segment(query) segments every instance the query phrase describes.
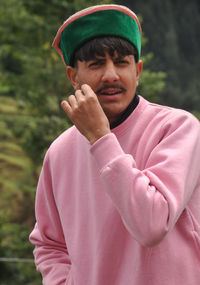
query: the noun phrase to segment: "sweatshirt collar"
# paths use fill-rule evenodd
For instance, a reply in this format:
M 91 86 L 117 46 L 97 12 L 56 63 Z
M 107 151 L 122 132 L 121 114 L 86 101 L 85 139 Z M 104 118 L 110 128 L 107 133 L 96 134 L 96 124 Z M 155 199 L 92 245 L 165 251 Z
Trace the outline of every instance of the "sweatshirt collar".
M 118 120 L 110 125 L 110 128 L 113 129 L 115 128 L 125 121 L 129 116 L 135 109 L 139 103 L 139 97 L 136 93 L 133 99 L 126 109 L 123 112 Z

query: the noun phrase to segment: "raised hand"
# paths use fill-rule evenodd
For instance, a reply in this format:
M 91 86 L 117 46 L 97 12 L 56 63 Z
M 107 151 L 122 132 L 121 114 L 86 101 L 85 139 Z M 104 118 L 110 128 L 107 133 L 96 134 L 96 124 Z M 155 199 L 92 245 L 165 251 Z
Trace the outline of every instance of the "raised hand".
M 69 96 L 68 101 L 62 101 L 61 105 L 64 111 L 65 111 L 69 118 L 77 128 L 89 141 L 92 144 L 97 140 L 103 136 L 111 132 L 109 122 L 100 104 L 96 95 L 88 84 L 83 84 L 80 89 L 76 90 L 75 94 Z

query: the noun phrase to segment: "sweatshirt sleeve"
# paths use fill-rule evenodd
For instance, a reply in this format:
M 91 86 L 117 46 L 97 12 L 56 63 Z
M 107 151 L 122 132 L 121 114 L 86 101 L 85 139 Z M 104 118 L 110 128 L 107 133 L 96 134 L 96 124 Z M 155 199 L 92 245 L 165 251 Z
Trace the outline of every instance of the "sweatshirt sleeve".
M 198 121 L 189 114 L 175 116 L 163 124 L 162 129 L 158 129 L 159 133 L 164 135 L 149 153 L 144 169 L 138 169 L 136 162 L 133 156 L 124 152 L 114 133 L 105 136 L 100 139 L 91 147 L 91 151 L 96 160 L 100 170 L 101 179 L 105 189 L 119 213 L 125 226 L 129 232 L 138 242 L 144 246 L 152 246 L 157 244 L 171 231 L 188 202 L 199 181 L 200 132 L 200 126 Z M 147 142 L 143 144 L 144 151 L 148 146 Z M 149 136 L 149 140 L 153 139 Z
M 48 153 L 47 153 L 42 170 L 40 176 L 37 189 L 36 202 L 36 223 L 35 227 L 30 235 L 30 240 L 33 245 L 35 245 L 34 253 L 35 261 L 37 269 L 42 275 L 44 285 L 54 284 L 67 285 L 73 285 L 71 274 L 71 263 L 66 246 L 66 244 L 63 233 L 52 189 L 52 182 L 50 169 L 49 162 Z

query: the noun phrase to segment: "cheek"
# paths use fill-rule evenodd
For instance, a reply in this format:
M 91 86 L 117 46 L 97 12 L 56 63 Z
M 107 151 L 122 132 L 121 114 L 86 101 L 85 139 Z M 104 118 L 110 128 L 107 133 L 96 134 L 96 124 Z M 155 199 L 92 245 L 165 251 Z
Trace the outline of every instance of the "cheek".
M 86 70 L 84 73 L 78 76 L 78 81 L 82 83 L 88 83 L 92 82 L 90 83 L 97 81 L 98 75 L 94 70 L 94 72 L 88 71 Z
M 82 78 L 82 84 L 85 83 L 89 85 L 93 90 L 94 92 L 97 89 L 101 81 L 99 74 L 95 72 L 91 73 L 92 72 L 87 73 L 86 71 L 86 75 L 85 73 L 84 78 Z

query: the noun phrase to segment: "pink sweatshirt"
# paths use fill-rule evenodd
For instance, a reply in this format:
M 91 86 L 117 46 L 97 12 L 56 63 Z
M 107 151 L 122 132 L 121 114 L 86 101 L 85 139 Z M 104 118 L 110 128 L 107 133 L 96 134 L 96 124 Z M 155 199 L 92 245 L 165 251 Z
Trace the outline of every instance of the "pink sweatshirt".
M 140 96 L 140 103 L 131 115 L 120 125 L 109 134 L 101 138 L 92 147 L 74 126 L 65 132 L 53 142 L 46 155 L 38 186 L 36 198 L 36 225 L 30 236 L 30 240 L 35 246 L 34 252 L 37 268 L 43 275 L 43 284 L 50 285 L 185 285 L 200 285 L 200 126 L 199 121 L 190 114 L 184 111 L 149 103 Z

